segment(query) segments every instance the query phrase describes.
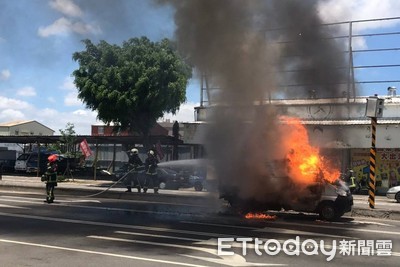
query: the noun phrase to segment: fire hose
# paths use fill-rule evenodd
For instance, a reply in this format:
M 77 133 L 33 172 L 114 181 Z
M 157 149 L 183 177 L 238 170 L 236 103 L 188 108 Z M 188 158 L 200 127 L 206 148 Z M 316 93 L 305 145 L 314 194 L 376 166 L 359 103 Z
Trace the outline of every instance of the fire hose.
M 112 188 L 121 181 L 128 175 L 136 169 L 134 168 L 132 168 L 132 169 L 123 175 L 122 177 L 107 188 L 106 189 L 95 194 L 94 194 L 83 196 L 80 197 L 94 197 L 102 194 L 106 192 Z M 103 172 L 111 176 L 113 175 L 110 172 L 103 170 Z M 137 181 L 139 186 L 141 186 L 139 181 L 139 177 L 137 175 Z

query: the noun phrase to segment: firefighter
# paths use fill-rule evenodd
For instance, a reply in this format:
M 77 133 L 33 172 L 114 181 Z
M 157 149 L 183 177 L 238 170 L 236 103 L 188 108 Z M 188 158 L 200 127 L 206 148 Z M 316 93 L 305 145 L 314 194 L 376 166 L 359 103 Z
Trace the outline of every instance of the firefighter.
M 158 160 L 155 154 L 154 150 L 149 150 L 147 154 L 148 156 L 145 161 L 145 169 L 146 173 L 145 175 L 146 179 L 145 179 L 143 191 L 146 193 L 150 182 L 153 187 L 155 195 L 156 194 L 158 194 L 158 188 L 159 184 L 157 172 L 157 168 Z
M 46 171 L 44 175 L 45 183 L 46 181 L 46 200 L 43 202 L 52 203 L 53 203 L 54 199 L 55 199 L 54 194 L 54 189 L 57 185 L 57 164 L 58 156 L 54 154 L 48 157 L 48 161 Z
M 354 175 L 354 171 L 350 169 L 348 178 L 346 182 L 348 183 L 351 194 L 352 193 L 355 191 L 356 187 L 356 179 Z
M 141 190 L 141 185 L 139 179 L 138 172 L 138 168 L 143 165 L 143 163 L 139 156 L 138 149 L 134 148 L 130 150 L 129 159 L 128 163 L 129 165 L 128 171 L 130 172 L 127 176 L 125 180 L 125 181 L 127 188 L 126 192 L 132 192 L 132 188 L 134 185 L 136 181 L 137 184 L 137 189 L 140 194 Z

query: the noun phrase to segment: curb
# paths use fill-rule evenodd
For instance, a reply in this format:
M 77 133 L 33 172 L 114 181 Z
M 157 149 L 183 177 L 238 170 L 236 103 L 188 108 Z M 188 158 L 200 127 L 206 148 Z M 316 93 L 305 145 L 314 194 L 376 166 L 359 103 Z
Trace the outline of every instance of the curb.
M 365 208 L 354 208 L 354 206 L 351 212 L 351 217 L 366 217 L 384 219 L 396 220 L 400 220 L 400 211 L 396 210 L 380 210 Z

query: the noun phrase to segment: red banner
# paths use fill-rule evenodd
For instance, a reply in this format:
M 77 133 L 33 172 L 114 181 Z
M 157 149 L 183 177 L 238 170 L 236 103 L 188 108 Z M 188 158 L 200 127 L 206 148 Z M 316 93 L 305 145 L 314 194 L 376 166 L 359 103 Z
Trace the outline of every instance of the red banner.
M 85 138 L 80 144 L 80 148 L 85 157 L 86 158 L 90 156 L 91 154 L 92 156 L 92 152 Z

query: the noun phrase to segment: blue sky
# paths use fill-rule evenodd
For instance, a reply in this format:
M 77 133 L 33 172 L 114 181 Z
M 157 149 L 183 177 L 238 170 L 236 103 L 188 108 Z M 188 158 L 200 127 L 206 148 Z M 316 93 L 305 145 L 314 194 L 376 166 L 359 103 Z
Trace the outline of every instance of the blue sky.
M 0 0 L 0 123 L 18 120 L 36 120 L 55 130 L 58 135 L 60 129 L 64 129 L 68 122 L 73 122 L 78 134 L 90 134 L 90 126 L 96 123 L 96 113 L 86 109 L 76 96 L 77 92 L 70 75 L 78 66 L 72 59 L 73 52 L 84 50 L 81 40 L 88 38 L 97 43 L 100 39 L 112 43 L 119 44 L 132 37 L 146 36 L 155 41 L 165 38 L 173 38 L 175 24 L 173 20 L 173 8 L 156 6 L 149 0 Z M 327 22 L 400 16 L 400 1 L 392 0 L 352 0 L 328 0 L 319 5 L 321 17 Z M 177 119 L 181 121 L 193 121 L 193 107 L 199 105 L 200 95 L 200 86 L 198 80 L 193 80 L 187 90 L 187 100 L 176 117 L 167 114 L 164 118 Z M 355 59 L 359 65 L 372 65 L 386 58 L 394 61 L 382 64 L 399 64 L 399 55 L 395 53 L 386 56 L 376 55 L 357 54 Z M 370 38 L 361 38 L 355 45 L 359 48 L 394 47 L 393 43 L 400 43 L 399 39 L 384 38 L 377 40 Z M 377 25 L 362 26 L 356 31 L 376 30 L 399 31 L 400 20 Z M 376 88 L 366 84 L 361 92 L 364 96 L 373 93 L 385 94 L 387 85 L 380 85 Z M 376 71 L 361 70 L 356 73 L 362 78 L 381 78 L 383 74 Z M 391 70 L 391 78 L 397 70 Z M 389 75 L 388 69 L 384 75 Z

